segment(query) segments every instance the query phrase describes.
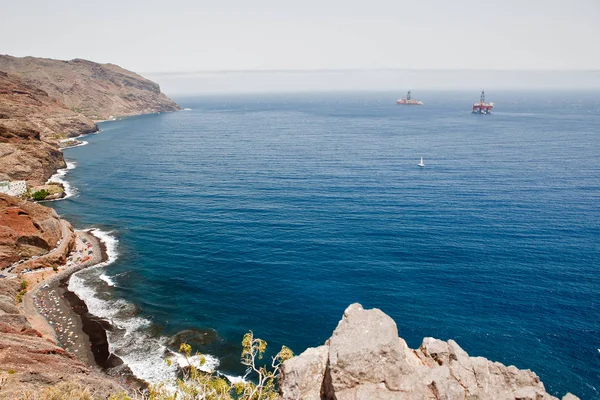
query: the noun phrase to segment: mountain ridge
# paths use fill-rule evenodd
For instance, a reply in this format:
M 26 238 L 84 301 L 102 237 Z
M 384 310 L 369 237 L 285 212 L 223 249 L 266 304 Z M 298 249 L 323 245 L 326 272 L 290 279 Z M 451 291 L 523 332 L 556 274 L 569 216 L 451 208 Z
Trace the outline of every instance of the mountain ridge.
M 65 168 L 65 162 L 58 148 L 59 140 L 99 131 L 95 121 L 125 116 L 181 110 L 179 106 L 160 91 L 160 85 L 132 72 L 113 64 L 101 64 L 81 58 L 67 61 L 32 57 L 15 57 L 0 54 L 0 172 L 4 178 L 27 181 L 31 185 L 42 185 L 59 168 Z

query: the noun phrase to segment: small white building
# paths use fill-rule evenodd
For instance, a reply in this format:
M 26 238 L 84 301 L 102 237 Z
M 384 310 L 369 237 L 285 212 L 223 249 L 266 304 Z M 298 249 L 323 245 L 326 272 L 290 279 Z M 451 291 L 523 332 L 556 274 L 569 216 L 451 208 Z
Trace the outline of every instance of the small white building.
M 0 193 L 4 193 L 12 196 L 19 197 L 27 192 L 27 188 L 26 181 L 20 180 L 22 181 L 0 181 Z

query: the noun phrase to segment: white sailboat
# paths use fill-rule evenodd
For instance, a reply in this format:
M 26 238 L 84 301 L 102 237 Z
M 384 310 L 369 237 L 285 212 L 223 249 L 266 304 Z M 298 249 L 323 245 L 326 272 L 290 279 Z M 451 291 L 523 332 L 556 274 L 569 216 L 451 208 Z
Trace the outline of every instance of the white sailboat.
M 426 166 L 425 165 L 423 161 L 423 159 L 421 156 L 420 164 L 419 162 L 418 166 L 422 167 Z

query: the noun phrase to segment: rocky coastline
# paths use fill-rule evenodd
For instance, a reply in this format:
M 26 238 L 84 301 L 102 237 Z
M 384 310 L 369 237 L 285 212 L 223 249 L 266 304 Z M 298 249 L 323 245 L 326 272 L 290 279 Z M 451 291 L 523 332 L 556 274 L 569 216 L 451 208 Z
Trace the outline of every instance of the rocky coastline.
M 112 64 L 101 64 L 79 59 L 66 61 L 29 57 L 22 58 L 0 55 L 0 173 L 14 180 L 25 180 L 32 185 L 42 185 L 59 169 L 66 166 L 59 147 L 62 141 L 98 131 L 97 120 L 113 120 L 119 117 L 181 110 L 178 105 L 161 92 L 157 84 L 129 71 Z
M 0 357 L 0 399 L 28 398 L 44 388 L 71 379 L 91 389 L 95 398 L 106 398 L 112 394 L 139 389 L 146 385 L 135 378 L 121 360 L 109 351 L 106 333 L 111 324 L 90 314 L 84 302 L 68 289 L 68 280 L 72 274 L 84 268 L 108 261 L 102 242 L 90 232 L 77 232 L 51 209 L 28 201 L 0 194 Z M 99 131 L 96 122 L 126 116 L 180 110 L 179 106 L 159 91 L 158 85 L 134 73 L 110 64 L 99 64 L 84 60 L 61 61 L 29 57 L 21 58 L 0 55 L 0 179 L 25 180 L 29 188 L 35 191 L 48 189 L 47 180 L 66 164 L 60 149 L 85 144 L 77 137 Z M 91 245 L 90 256 L 75 262 L 67 260 L 81 245 L 82 240 Z M 64 190 L 52 192 L 45 200 L 56 200 L 64 197 Z
M 18 399 L 72 378 L 93 389 L 95 398 L 105 398 L 120 391 L 131 391 L 144 386 L 118 357 L 110 353 L 106 333 L 111 324 L 90 314 L 85 303 L 67 288 L 70 276 L 81 269 L 107 261 L 107 255 L 101 241 L 89 232 L 77 232 L 49 208 L 0 194 L 0 312 L 0 399 Z M 322 346 L 309 349 L 284 363 L 279 387 L 282 400 L 324 400 L 485 399 L 554 400 L 535 373 L 496 363 L 481 357 L 470 357 L 456 342 L 425 338 L 418 349 L 410 349 L 398 333 L 396 322 L 379 310 L 365 310 L 358 303 L 349 306 L 331 338 Z M 114 119 L 121 116 L 179 110 L 179 106 L 160 92 L 158 85 L 112 64 L 99 64 L 84 60 L 63 61 L 31 58 L 18 58 L 0 55 L 0 174 L 10 179 L 24 179 L 32 187 L 44 185 L 57 170 L 67 167 L 59 146 L 81 145 L 81 141 L 71 138 L 98 131 L 96 121 Z M 91 256 L 58 271 L 52 269 L 69 263 L 69 256 L 82 247 L 82 243 L 92 245 Z M 562 400 L 578 399 L 568 393 Z
M 29 273 L 20 273 L 17 278 L 0 278 L 0 368 L 3 380 L 0 390 L 0 399 L 12 399 L 29 398 L 45 388 L 67 380 L 74 380 L 93 389 L 94 393 L 101 398 L 106 398 L 111 394 L 130 390 L 129 382 L 108 377 L 98 365 L 94 363 L 84 321 L 79 320 L 72 307 L 66 300 L 63 284 L 73 273 L 103 261 L 99 250 L 96 255 L 83 262 L 63 267 L 57 271 L 45 268 Z M 90 237 L 87 232 L 78 232 L 78 240 L 86 236 L 100 246 L 99 241 Z M 27 290 L 22 297 L 22 302 L 15 301 L 23 291 L 24 285 Z

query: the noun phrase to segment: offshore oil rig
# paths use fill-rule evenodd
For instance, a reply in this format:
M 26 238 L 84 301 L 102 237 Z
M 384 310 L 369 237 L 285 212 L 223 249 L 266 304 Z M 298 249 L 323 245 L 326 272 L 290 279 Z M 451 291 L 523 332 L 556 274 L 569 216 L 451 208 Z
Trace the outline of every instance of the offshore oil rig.
M 425 104 L 423 102 L 419 100 L 415 100 L 411 99 L 411 91 L 408 91 L 407 96 L 398 100 L 397 99 L 397 104 L 400 105 L 421 105 Z
M 491 110 L 493 109 L 494 105 L 494 103 L 486 103 L 485 100 L 485 96 L 484 91 L 482 91 L 480 101 L 473 104 L 472 113 L 483 114 L 491 114 Z

